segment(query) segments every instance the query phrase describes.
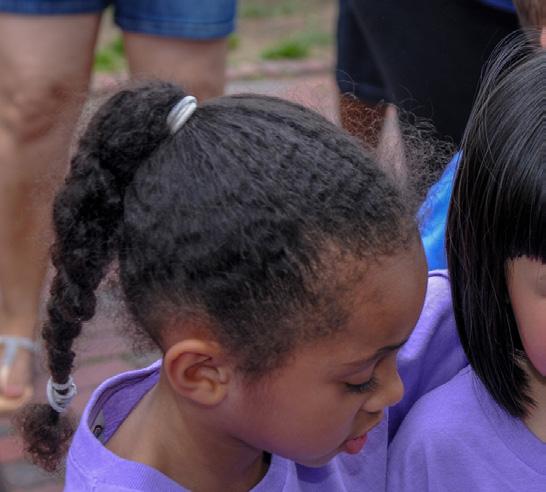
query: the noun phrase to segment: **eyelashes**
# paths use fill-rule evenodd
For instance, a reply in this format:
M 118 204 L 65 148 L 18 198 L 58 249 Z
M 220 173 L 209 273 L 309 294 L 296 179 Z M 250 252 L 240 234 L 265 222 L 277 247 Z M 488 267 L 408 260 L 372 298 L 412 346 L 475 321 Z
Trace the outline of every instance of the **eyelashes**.
M 375 390 L 378 386 L 378 382 L 376 378 L 372 377 L 371 379 L 363 383 L 356 385 L 345 383 L 347 390 L 351 393 L 357 394 L 361 394 L 371 392 Z

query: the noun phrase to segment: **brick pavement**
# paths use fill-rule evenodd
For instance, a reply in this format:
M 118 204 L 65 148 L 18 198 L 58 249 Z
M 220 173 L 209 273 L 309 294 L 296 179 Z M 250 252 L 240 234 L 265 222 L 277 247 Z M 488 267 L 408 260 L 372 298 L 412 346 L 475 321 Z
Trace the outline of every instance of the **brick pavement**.
M 76 349 L 77 353 L 75 377 L 80 392 L 73 403 L 73 409 L 79 416 L 94 388 L 105 379 L 117 373 L 145 365 L 152 358 L 148 355 L 139 357 L 132 354 L 131 343 L 122 333 L 123 317 L 115 308 L 115 295 L 106 288 L 101 291 L 97 316 L 84 327 L 84 331 L 77 343 Z M 274 80 L 242 81 L 232 81 L 228 87 L 228 93 L 245 92 L 254 92 L 286 98 L 309 106 L 335 121 L 336 117 L 336 109 L 335 84 L 328 74 L 308 74 L 307 76 Z M 0 418 L 0 462 L 3 477 L 9 492 L 58 492 L 62 490 L 62 476 L 51 476 L 31 465 L 23 458 L 20 445 L 13 435 L 8 418 Z M 35 380 L 36 399 L 44 400 L 45 386 L 48 377 L 44 370 L 39 368 Z M 43 360 L 37 366 L 43 368 Z

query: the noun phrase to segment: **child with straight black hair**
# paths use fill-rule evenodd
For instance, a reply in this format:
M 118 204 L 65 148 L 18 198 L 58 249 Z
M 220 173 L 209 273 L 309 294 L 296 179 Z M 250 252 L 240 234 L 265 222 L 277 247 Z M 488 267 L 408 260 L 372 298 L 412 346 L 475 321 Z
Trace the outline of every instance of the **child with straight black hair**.
M 90 400 L 72 442 L 67 462 L 66 491 L 167 491 L 310 490 L 315 491 L 382 490 L 385 485 L 387 436 L 404 411 L 385 417 L 387 407 L 402 399 L 402 386 L 397 370 L 397 354 L 414 329 L 424 303 L 428 271 L 414 216 L 422 196 L 402 183 L 395 183 L 353 139 L 314 112 L 283 100 L 253 95 L 224 97 L 199 105 L 176 85 L 154 83 L 116 93 L 96 112 L 82 137 L 65 183 L 55 201 L 53 262 L 56 268 L 43 332 L 49 363 L 48 405 L 29 406 L 18 418 L 30 455 L 47 470 L 57 469 L 73 432 L 64 413 L 76 391 L 71 375 L 74 357 L 71 344 L 95 312 L 96 290 L 111 263 L 117 263 L 125 303 L 135 322 L 162 350 L 162 360 L 145 369 L 122 374 L 103 383 Z M 428 277 L 428 297 L 415 337 L 400 358 L 422 376 L 410 392 L 409 401 L 453 376 L 462 366 L 462 351 L 458 352 L 445 275 L 438 273 Z M 433 353 L 429 367 L 423 362 L 428 352 Z
M 413 408 L 403 423 L 389 450 L 388 489 L 394 491 L 514 491 L 537 492 L 546 490 L 546 78 L 546 51 L 527 43 L 536 40 L 535 32 L 528 37 L 520 36 L 507 41 L 488 67 L 463 140 L 463 150 L 449 211 L 446 243 L 455 315 L 460 338 L 470 364 L 451 381 L 423 397 Z

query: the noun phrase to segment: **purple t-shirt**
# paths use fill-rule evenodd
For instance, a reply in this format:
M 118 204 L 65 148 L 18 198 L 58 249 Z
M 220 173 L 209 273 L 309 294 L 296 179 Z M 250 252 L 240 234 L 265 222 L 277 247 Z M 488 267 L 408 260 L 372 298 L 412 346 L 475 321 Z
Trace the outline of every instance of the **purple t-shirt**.
M 512 417 L 495 403 L 470 367 L 466 367 L 452 380 L 421 398 L 405 419 L 389 448 L 388 475 L 388 491 L 397 492 L 431 491 L 454 492 L 466 491 L 489 492 L 546 492 L 546 443 L 541 442 L 520 420 Z
M 273 456 L 269 469 L 262 481 L 252 490 L 256 492 L 289 491 L 337 492 L 350 491 L 381 491 L 385 490 L 389 427 L 398 425 L 404 414 L 423 393 L 447 381 L 467 364 L 456 336 L 447 277 L 445 272 L 430 272 L 427 297 L 421 318 L 410 340 L 400 353 L 400 371 L 405 384 L 416 386 L 408 388 L 407 401 L 391 409 L 392 418 L 387 411 L 384 421 L 369 434 L 364 450 L 357 455 L 339 454 L 324 467 L 316 468 L 304 467 L 279 456 Z M 104 445 L 138 402 L 158 382 L 160 361 L 147 368 L 121 374 L 104 382 L 94 393 L 85 410 L 72 443 L 67 460 L 65 492 L 99 491 L 103 492 L 126 491 L 181 492 L 185 489 L 158 471 L 143 464 L 125 460 L 110 452 Z

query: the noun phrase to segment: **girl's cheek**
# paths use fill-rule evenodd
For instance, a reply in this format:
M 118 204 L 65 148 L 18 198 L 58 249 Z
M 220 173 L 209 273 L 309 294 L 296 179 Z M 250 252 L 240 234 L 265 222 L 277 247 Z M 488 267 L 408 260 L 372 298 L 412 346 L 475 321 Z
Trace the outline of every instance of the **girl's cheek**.
M 541 338 L 537 337 L 537 340 L 529 343 L 529 344 L 524 343 L 524 347 L 527 355 L 534 368 L 538 371 L 541 375 L 546 377 L 546 332 L 544 332 Z
M 515 313 L 522 342 L 527 356 L 534 367 L 542 376 L 546 376 L 546 299 L 524 312 Z

